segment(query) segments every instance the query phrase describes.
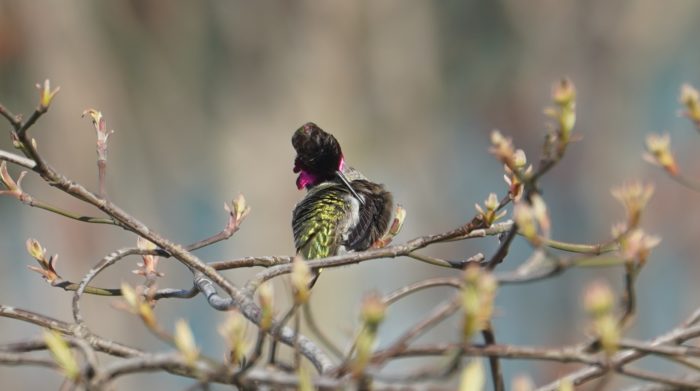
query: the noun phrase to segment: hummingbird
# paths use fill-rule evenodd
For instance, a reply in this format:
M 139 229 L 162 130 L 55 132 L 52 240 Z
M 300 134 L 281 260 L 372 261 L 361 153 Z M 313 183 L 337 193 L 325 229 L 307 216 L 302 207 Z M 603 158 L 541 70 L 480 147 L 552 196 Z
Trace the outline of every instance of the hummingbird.
M 385 189 L 384 185 L 370 181 L 362 173 L 346 164 L 340 145 L 334 136 L 310 122 L 297 129 L 292 138 L 292 144 L 297 153 L 293 171 L 299 174 L 296 181 L 297 189 L 307 189 L 305 197 L 295 206 L 292 218 L 293 234 L 297 253 L 307 260 L 317 259 L 349 252 L 366 250 L 381 238 L 388 230 L 393 208 L 393 198 L 391 193 Z M 314 286 L 321 269 L 313 271 L 310 287 Z

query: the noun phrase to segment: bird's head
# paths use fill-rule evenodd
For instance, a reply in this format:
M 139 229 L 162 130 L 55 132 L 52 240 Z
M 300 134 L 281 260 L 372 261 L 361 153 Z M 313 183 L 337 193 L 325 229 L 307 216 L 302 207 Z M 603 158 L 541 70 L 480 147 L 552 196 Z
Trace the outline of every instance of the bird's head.
M 334 136 L 324 131 L 315 124 L 310 122 L 297 129 L 292 138 L 292 144 L 297 153 L 295 160 L 294 172 L 299 174 L 296 183 L 299 189 L 312 187 L 322 182 L 330 180 L 338 176 L 338 173 L 343 171 L 344 165 L 344 160 L 340 145 Z
M 296 182 L 298 189 L 310 188 L 326 181 L 340 180 L 360 203 L 364 205 L 364 201 L 351 186 L 350 180 L 346 178 L 345 171 L 351 169 L 346 166 L 340 145 L 334 136 L 324 131 L 314 123 L 310 122 L 297 129 L 292 138 L 292 144 L 297 153 L 295 160 L 294 172 L 299 174 Z

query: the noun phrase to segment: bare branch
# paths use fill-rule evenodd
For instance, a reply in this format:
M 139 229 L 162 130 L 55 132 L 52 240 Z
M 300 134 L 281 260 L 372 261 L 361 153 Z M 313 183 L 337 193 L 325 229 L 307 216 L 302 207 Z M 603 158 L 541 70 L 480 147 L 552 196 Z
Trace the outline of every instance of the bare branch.
M 36 166 L 36 162 L 31 159 L 23 157 L 19 155 L 2 150 L 0 150 L 0 160 L 9 161 L 7 162 L 13 163 L 25 168 L 33 170 Z

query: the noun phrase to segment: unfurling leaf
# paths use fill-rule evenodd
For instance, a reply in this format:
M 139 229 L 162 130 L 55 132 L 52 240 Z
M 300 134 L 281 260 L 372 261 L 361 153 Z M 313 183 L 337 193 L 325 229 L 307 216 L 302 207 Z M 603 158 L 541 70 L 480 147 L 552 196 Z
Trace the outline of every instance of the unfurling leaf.
M 80 375 L 80 369 L 76 359 L 71 349 L 66 341 L 58 332 L 51 330 L 46 330 L 44 333 L 44 340 L 52 356 L 62 371 L 65 377 L 74 381 L 78 379 Z
M 483 221 L 486 226 L 490 226 L 506 214 L 505 210 L 497 214 L 497 210 L 500 204 L 497 195 L 494 193 L 490 193 L 487 199 L 485 200 L 483 209 L 479 204 L 475 204 L 475 208 L 479 214 L 480 219 Z
M 50 83 L 49 79 L 46 79 L 43 84 L 43 86 L 40 84 L 36 84 L 37 89 L 39 89 L 40 93 L 40 101 L 39 105 L 40 109 L 44 111 L 48 109 L 54 97 L 59 91 L 60 86 L 53 90 L 52 91 L 50 87 Z
M 694 87 L 689 84 L 682 84 L 681 90 L 679 99 L 680 103 L 684 105 L 685 111 L 681 113 L 692 121 L 693 121 L 696 126 L 700 126 L 700 93 Z
M 386 304 L 382 300 L 378 293 L 374 292 L 366 296 L 363 300 L 361 311 L 361 317 L 366 326 L 374 330 L 376 330 L 378 326 L 384 319 L 386 310 Z
M 224 323 L 219 326 L 219 332 L 227 343 L 229 354 L 229 361 L 233 366 L 239 363 L 245 358 L 249 345 L 246 338 L 247 324 L 245 319 L 238 311 L 231 311 Z
M 29 254 L 39 263 L 39 267 L 28 265 L 28 268 L 40 274 L 48 283 L 53 284 L 60 280 L 61 278 L 57 273 L 55 268 L 58 258 L 57 254 L 52 256 L 47 259 L 46 256 L 46 249 L 42 247 L 40 243 L 35 239 L 30 238 L 26 242 L 26 247 Z
M 185 319 L 181 319 L 176 322 L 174 340 L 176 346 L 186 361 L 190 365 L 194 365 L 199 355 L 199 351 L 195 343 L 194 337 L 190 328 Z
M 652 164 L 660 166 L 671 175 L 674 176 L 678 174 L 679 170 L 673 154 L 670 147 L 670 136 L 667 134 L 662 135 L 652 134 L 646 137 L 646 152 L 643 156 L 644 160 Z
M 654 192 L 654 186 L 651 184 L 643 184 L 640 182 L 629 182 L 611 190 L 612 195 L 624 206 L 627 216 L 627 224 L 628 228 L 634 228 L 639 224 L 641 217 L 643 211 Z
M 494 277 L 490 273 L 483 271 L 478 265 L 470 264 L 464 272 L 464 284 L 462 288 L 462 309 L 464 313 L 463 320 L 463 338 L 466 340 L 479 330 L 483 330 L 487 325 L 491 318 L 493 313 L 493 302 L 497 288 L 497 283 Z
M 155 315 L 150 305 L 144 300 L 142 296 L 127 283 L 123 282 L 121 286 L 121 293 L 126 305 L 126 310 L 131 313 L 139 316 L 146 325 L 150 327 L 155 327 L 157 324 Z
M 607 284 L 600 282 L 595 282 L 587 288 L 584 298 L 584 305 L 592 320 L 592 327 L 594 332 L 599 339 L 602 347 L 608 357 L 617 351 L 620 334 L 618 322 L 615 318 L 614 313 L 614 296 L 612 291 Z
M 302 304 L 309 300 L 310 294 L 309 284 L 312 278 L 310 269 L 308 265 L 301 257 L 297 256 L 293 261 L 291 276 L 291 280 L 294 293 L 294 300 L 296 304 Z
M 23 179 L 26 174 L 26 171 L 22 171 L 16 181 L 12 178 L 7 169 L 7 165 L 5 161 L 0 161 L 0 182 L 7 190 L 0 190 L 0 195 L 8 195 L 18 199 L 22 201 L 25 194 L 21 187 L 21 183 Z
M 483 391 L 485 383 L 485 379 L 483 367 L 480 360 L 476 359 L 471 362 L 463 371 L 461 377 L 459 391 Z
M 269 330 L 272 325 L 274 318 L 274 293 L 272 283 L 267 281 L 262 283 L 258 289 L 258 296 L 260 304 L 261 309 L 261 313 L 260 328 L 264 331 Z

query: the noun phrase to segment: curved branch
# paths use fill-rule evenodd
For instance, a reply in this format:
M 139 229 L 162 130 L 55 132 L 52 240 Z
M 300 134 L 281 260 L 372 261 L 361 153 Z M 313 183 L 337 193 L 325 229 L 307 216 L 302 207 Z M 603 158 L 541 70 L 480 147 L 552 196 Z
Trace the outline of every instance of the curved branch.
M 11 365 L 16 366 L 23 365 L 28 365 L 45 367 L 54 369 L 58 369 L 58 366 L 54 360 L 48 359 L 37 358 L 23 353 L 16 353 L 0 352 L 0 364 L 5 365 Z
M 127 256 L 132 255 L 139 254 L 142 250 L 138 248 L 134 247 L 132 248 L 126 248 L 117 250 L 109 254 L 100 260 L 93 268 L 88 271 L 79 284 L 79 285 L 73 296 L 72 305 L 73 313 L 73 317 L 78 326 L 84 326 L 84 320 L 81 314 L 79 301 L 87 286 L 101 271 L 115 263 L 119 260 Z
M 27 322 L 66 334 L 72 334 L 73 330 L 72 324 L 62 321 L 30 311 L 4 305 L 0 305 L 0 317 L 7 317 Z

